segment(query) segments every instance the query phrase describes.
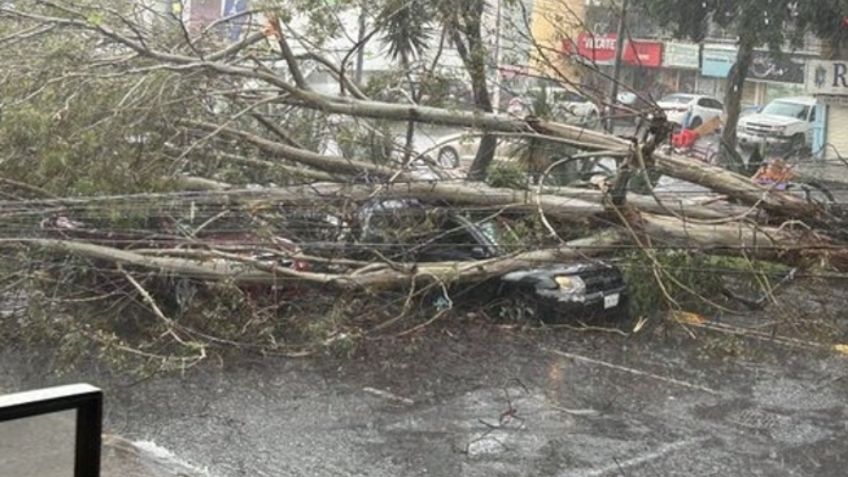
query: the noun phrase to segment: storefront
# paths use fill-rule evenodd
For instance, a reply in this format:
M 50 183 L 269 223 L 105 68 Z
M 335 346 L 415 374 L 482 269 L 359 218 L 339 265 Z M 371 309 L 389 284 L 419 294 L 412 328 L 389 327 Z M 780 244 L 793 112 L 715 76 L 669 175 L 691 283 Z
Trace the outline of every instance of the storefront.
M 816 115 L 824 120 L 818 121 L 815 126 L 813 140 L 813 151 L 824 151 L 823 157 L 831 159 L 841 156 L 848 156 L 848 61 L 829 61 L 813 60 L 808 62 L 805 78 L 805 89 L 807 94 L 814 95 L 821 104 L 818 109 L 825 114 Z
M 799 54 L 776 56 L 765 50 L 755 50 L 743 92 L 742 103 L 752 105 L 763 105 L 776 98 L 791 96 L 800 96 L 804 94 L 805 66 L 811 55 Z M 726 80 L 736 59 L 737 48 L 731 45 L 717 44 L 706 44 L 703 50 L 700 77 L 698 81 L 697 92 L 723 98 L 726 90 Z
M 661 69 L 663 54 L 663 43 L 658 41 L 636 40 L 625 40 L 622 52 L 622 67 L 620 73 L 620 81 L 639 92 L 650 92 L 660 86 L 663 82 L 663 73 Z M 564 40 L 562 44 L 562 54 L 581 63 L 586 71 L 584 79 L 594 83 L 607 83 L 611 77 L 616 54 L 617 35 L 613 33 L 597 35 L 583 32 L 579 34 L 575 40 Z
M 777 56 L 764 51 L 755 51 L 748 75 L 751 81 L 757 84 L 757 104 L 765 104 L 776 98 L 792 96 L 800 96 L 804 94 L 804 86 L 806 58 L 800 55 L 789 55 Z
M 727 78 L 736 60 L 737 52 L 736 46 L 723 44 L 707 44 L 703 46 L 700 76 L 697 82 L 696 93 L 710 95 L 723 100 L 726 90 Z M 757 85 L 750 81 L 746 81 L 742 98 L 743 104 L 758 104 L 757 91 Z
M 670 81 L 666 83 L 674 92 L 691 93 L 696 92 L 698 87 L 698 80 L 700 64 L 700 48 L 699 44 L 679 42 L 666 42 L 664 46 L 664 55 L 663 66 L 667 74 L 666 76 Z

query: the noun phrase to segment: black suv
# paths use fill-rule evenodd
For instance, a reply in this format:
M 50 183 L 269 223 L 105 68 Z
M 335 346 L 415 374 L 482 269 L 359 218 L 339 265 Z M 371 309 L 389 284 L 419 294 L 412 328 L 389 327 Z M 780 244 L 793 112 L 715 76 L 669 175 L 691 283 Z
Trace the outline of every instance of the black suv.
M 450 209 L 428 206 L 416 200 L 378 200 L 365 205 L 358 213 L 359 230 L 357 243 L 363 254 L 378 252 L 382 258 L 396 261 L 413 262 L 461 261 L 488 259 L 505 255 L 504 245 L 515 239 L 496 217 L 459 213 Z M 627 290 L 620 269 L 603 261 L 586 261 L 551 263 L 507 273 L 481 289 L 489 293 L 494 292 L 498 297 L 521 296 L 529 299 L 539 317 L 546 321 L 556 321 L 597 316 L 626 316 L 627 304 Z

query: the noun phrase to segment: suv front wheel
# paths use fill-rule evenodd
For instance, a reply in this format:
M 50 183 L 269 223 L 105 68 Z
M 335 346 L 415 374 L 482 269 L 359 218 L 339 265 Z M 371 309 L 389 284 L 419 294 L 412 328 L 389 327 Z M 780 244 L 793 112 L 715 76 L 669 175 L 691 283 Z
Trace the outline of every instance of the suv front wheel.
M 806 136 L 802 133 L 797 133 L 791 137 L 789 144 L 789 150 L 793 152 L 801 153 L 806 152 Z

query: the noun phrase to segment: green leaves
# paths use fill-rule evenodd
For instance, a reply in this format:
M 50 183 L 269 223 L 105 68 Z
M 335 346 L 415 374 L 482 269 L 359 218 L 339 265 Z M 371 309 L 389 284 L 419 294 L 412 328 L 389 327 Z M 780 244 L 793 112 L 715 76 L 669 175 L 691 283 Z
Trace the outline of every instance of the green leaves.
M 400 59 L 408 61 L 420 55 L 427 47 L 428 43 L 431 39 L 433 30 L 430 24 L 432 16 L 431 10 L 425 0 L 392 0 L 387 2 L 378 18 L 378 23 L 383 25 L 384 34 L 382 38 L 383 43 L 387 45 L 390 56 L 394 59 Z
M 103 14 L 99 12 L 92 12 L 86 17 L 86 21 L 93 26 L 99 27 L 103 24 L 104 18 Z

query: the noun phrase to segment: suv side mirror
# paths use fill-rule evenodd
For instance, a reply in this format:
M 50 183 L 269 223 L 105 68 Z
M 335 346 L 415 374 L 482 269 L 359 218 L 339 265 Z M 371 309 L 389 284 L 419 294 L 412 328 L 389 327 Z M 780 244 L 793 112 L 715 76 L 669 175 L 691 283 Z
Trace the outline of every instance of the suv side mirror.
M 486 251 L 484 247 L 478 245 L 471 248 L 471 254 L 472 258 L 477 259 L 484 259 L 489 257 L 489 255 Z

